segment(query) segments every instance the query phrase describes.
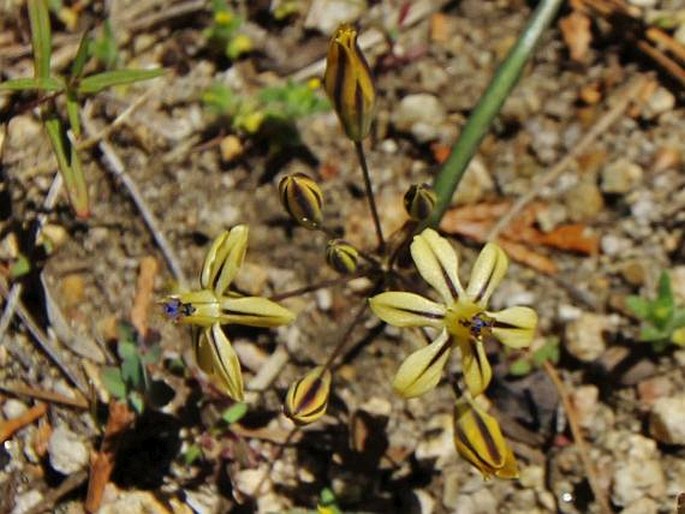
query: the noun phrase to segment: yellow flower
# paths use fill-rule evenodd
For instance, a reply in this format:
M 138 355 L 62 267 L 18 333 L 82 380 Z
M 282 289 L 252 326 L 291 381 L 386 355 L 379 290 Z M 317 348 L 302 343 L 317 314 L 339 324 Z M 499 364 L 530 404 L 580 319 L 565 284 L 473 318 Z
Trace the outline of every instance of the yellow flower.
M 466 398 L 460 398 L 456 404 L 454 414 L 454 439 L 456 448 L 459 454 L 479 470 L 485 479 L 491 478 L 493 475 L 499 478 L 518 478 L 518 467 L 512 451 L 503 436 L 497 420 L 478 407 L 473 400 Z
M 449 242 L 432 229 L 426 229 L 414 238 L 411 248 L 412 258 L 421 276 L 441 296 L 442 304 L 409 292 L 384 292 L 370 299 L 370 305 L 375 314 L 384 321 L 397 327 L 431 327 L 439 331 L 437 337 L 427 346 L 411 354 L 401 365 L 394 379 L 393 386 L 397 392 L 407 398 L 420 396 L 436 386 L 453 347 L 458 346 L 461 353 L 464 380 L 473 397 L 482 393 L 490 382 L 492 371 L 484 350 L 484 337 L 492 336 L 511 348 L 523 348 L 531 343 L 537 323 L 537 313 L 528 307 L 512 307 L 496 312 L 486 310 L 489 299 L 506 272 L 508 265 L 507 256 L 499 246 L 489 242 L 482 250 L 474 265 L 468 286 L 465 290 L 457 275 L 458 259 Z
M 242 296 L 228 289 L 243 263 L 248 241 L 248 228 L 240 224 L 229 231 L 224 232 L 215 239 L 207 252 L 199 279 L 201 289 L 169 296 L 163 301 L 165 316 L 175 322 L 199 326 L 204 328 L 194 346 L 198 365 L 227 396 L 239 401 L 243 399 L 243 385 L 240 364 L 229 340 L 222 329 L 222 325 L 237 324 L 258 327 L 274 327 L 290 323 L 294 318 L 294 314 L 277 303 L 262 297 Z
M 367 62 L 357 43 L 357 31 L 351 24 L 343 24 L 337 29 L 330 42 L 323 82 L 325 91 L 332 103 L 346 134 L 352 141 L 359 142 L 368 135 L 375 112 L 375 106 L 376 94 L 372 76 Z

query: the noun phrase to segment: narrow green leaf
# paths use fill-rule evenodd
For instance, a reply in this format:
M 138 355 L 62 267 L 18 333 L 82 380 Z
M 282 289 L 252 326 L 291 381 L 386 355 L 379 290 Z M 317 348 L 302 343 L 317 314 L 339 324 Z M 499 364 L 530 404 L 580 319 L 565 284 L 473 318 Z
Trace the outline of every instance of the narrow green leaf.
M 67 94 L 67 99 L 66 103 L 68 120 L 72 130 L 74 137 L 77 139 L 81 137 L 81 128 L 79 112 L 79 105 L 75 95 L 71 92 Z
M 129 69 L 109 71 L 96 74 L 83 78 L 78 87 L 78 92 L 84 94 L 97 93 L 109 87 L 127 84 L 152 79 L 160 76 L 165 73 L 165 69 L 157 68 L 159 69 L 141 70 L 127 70 Z
M 141 389 L 144 383 L 142 364 L 137 356 L 124 360 L 121 364 L 121 372 L 122 378 L 127 385 L 136 390 Z
M 669 338 L 670 334 L 655 327 L 650 325 L 645 325 L 640 332 L 640 340 L 644 342 L 648 342 L 652 343 L 664 340 Z
M 662 271 L 659 279 L 658 290 L 658 299 L 668 300 L 673 304 L 673 294 L 671 286 L 671 282 L 670 277 L 667 271 Z
M 34 73 L 34 77 L 44 79 L 50 77 L 51 41 L 51 33 L 48 7 L 45 0 L 28 0 L 28 6 L 35 68 Z
M 241 402 L 233 405 L 224 411 L 222 415 L 222 419 L 228 424 L 232 424 L 237 422 L 244 417 L 248 410 L 248 406 L 245 402 Z
M 536 366 L 541 366 L 544 362 L 549 361 L 554 363 L 558 362 L 560 354 L 559 345 L 559 341 L 555 338 L 551 338 L 540 348 L 533 353 L 533 361 Z
M 60 78 L 47 77 L 45 78 L 23 78 L 13 79 L 0 83 L 0 90 L 10 91 L 37 90 L 51 92 L 61 91 L 66 87 Z
M 127 395 L 127 389 L 122 377 L 121 372 L 117 367 L 104 367 L 101 371 L 101 379 L 108 392 L 113 396 L 120 399 L 125 399 Z
M 512 363 L 509 367 L 509 374 L 516 376 L 524 376 L 528 374 L 532 371 L 532 364 L 528 359 L 524 358 L 520 358 Z
M 193 464 L 202 454 L 202 451 L 199 445 L 195 444 L 191 444 L 186 450 L 184 454 L 184 460 L 186 465 L 189 466 Z
M 504 62 L 500 65 L 485 92 L 479 100 L 462 131 L 447 160 L 435 179 L 434 188 L 438 196 L 436 206 L 431 216 L 425 225 L 438 225 L 444 213 L 451 203 L 452 197 L 470 161 L 489 129 L 493 121 L 518 80 L 525 65 L 533 53 L 537 43 L 542 35 L 555 19 L 558 11 L 562 4 L 562 0 L 540 0 L 516 43 L 509 52 Z
M 641 319 L 645 320 L 649 318 L 651 314 L 651 302 L 639 296 L 631 295 L 626 298 L 626 305 L 631 312 L 636 316 Z
M 71 148 L 71 171 L 68 177 L 65 176 L 65 182 L 71 205 L 74 210 L 77 217 L 83 219 L 90 217 L 89 196 L 80 158 L 78 154 L 78 149 L 72 145 Z
M 28 258 L 24 254 L 19 254 L 16 260 L 10 265 L 9 272 L 11 278 L 14 279 L 21 277 L 29 273 L 31 269 L 31 264 Z
M 137 391 L 132 391 L 128 396 L 128 401 L 131 406 L 139 415 L 143 413 L 145 404 L 144 403 L 144 399 L 142 395 Z
M 89 52 L 92 41 L 86 30 L 82 35 L 77 52 L 72 63 L 70 78 L 71 82 L 81 77 L 89 56 Z
M 133 341 L 126 339 L 120 339 L 117 345 L 117 352 L 121 360 L 125 360 L 129 359 L 138 358 L 138 350 L 137 345 Z

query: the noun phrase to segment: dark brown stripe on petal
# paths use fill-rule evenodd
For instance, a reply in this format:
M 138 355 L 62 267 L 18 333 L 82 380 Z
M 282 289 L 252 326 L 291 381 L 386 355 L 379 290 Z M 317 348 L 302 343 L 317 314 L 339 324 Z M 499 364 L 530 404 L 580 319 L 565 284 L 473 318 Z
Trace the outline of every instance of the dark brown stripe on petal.
M 441 272 L 443 276 L 444 280 L 447 285 L 449 289 L 453 299 L 458 299 L 458 292 L 455 284 L 451 280 L 447 272 L 439 261 Z
M 397 308 L 397 310 L 424 317 L 431 319 L 439 320 L 444 319 L 444 314 L 439 314 L 417 310 L 402 308 Z
M 345 79 L 348 65 L 346 52 L 342 50 L 341 45 L 338 44 L 337 53 L 337 64 L 335 80 L 333 92 L 333 98 L 335 106 L 335 110 L 339 113 L 342 112 L 342 98 Z
M 503 458 L 486 424 L 474 409 L 474 416 L 478 429 L 492 459 L 491 466 L 500 467 L 503 462 Z
M 490 284 L 494 273 L 497 267 L 497 262 L 499 258 L 498 253 L 495 261 L 491 267 L 490 274 L 480 290 L 476 296 L 473 300 L 475 302 L 479 302 L 483 297 Z
M 460 443 L 467 447 L 471 452 L 476 459 L 481 463 L 480 467 L 477 462 L 472 463 L 477 466 L 481 471 L 486 469 L 490 470 L 491 465 L 484 460 L 473 444 L 467 437 L 464 431 L 463 431 L 459 422 L 455 423 L 455 437 L 459 439 Z

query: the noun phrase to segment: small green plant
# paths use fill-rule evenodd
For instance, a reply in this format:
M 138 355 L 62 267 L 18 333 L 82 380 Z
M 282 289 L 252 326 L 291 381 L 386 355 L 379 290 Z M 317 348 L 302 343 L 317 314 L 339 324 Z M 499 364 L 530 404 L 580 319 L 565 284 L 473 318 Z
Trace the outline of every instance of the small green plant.
M 67 76 L 64 77 L 54 74 L 50 68 L 50 61 L 52 45 L 48 5 L 46 0 L 29 0 L 28 4 L 34 60 L 34 77 L 14 79 L 0 83 L 0 91 L 33 91 L 49 95 L 42 100 L 41 117 L 58 163 L 58 167 L 63 176 L 70 202 L 77 216 L 81 218 L 89 217 L 90 210 L 87 188 L 78 151 L 78 143 L 82 134 L 79 112 L 80 108 L 79 102 L 84 95 L 96 94 L 109 87 L 137 82 L 157 77 L 165 71 L 161 69 L 135 70 L 129 69 L 107 71 L 84 76 L 86 65 L 92 53 L 92 42 L 87 32 L 83 36 Z M 57 107 L 56 98 L 61 95 L 66 96 L 66 125 Z
M 142 414 L 146 405 L 157 406 L 162 406 L 170 400 L 170 390 L 163 382 L 151 381 L 146 367 L 151 364 L 161 362 L 161 348 L 157 345 L 152 345 L 148 348 L 142 348 L 138 345 L 136 332 L 132 325 L 126 322 L 120 322 L 118 326 L 117 355 L 120 360 L 119 366 L 104 367 L 101 372 L 101 377 L 105 387 L 111 395 L 120 400 L 126 401 L 135 412 Z
M 202 100 L 206 107 L 218 115 L 229 119 L 233 131 L 251 136 L 256 135 L 261 132 L 280 148 L 291 145 L 299 139 L 289 136 L 297 133 L 294 124 L 297 120 L 318 112 L 324 112 L 330 108 L 328 102 L 316 93 L 318 82 L 314 81 L 305 84 L 290 82 L 284 85 L 264 88 L 253 95 L 246 96 L 237 94 L 230 88 L 222 84 L 215 84 L 203 94 Z M 268 130 L 269 127 L 279 127 L 279 130 Z
M 676 305 L 668 273 L 664 271 L 660 274 L 656 299 L 650 300 L 635 295 L 627 297 L 627 305 L 634 315 L 642 321 L 639 339 L 643 342 L 651 343 L 655 351 L 661 352 L 671 343 L 681 346 L 685 346 L 685 307 Z
M 509 366 L 509 373 L 514 376 L 523 376 L 527 375 L 533 371 L 542 367 L 546 361 L 554 364 L 558 363 L 560 355 L 560 341 L 558 337 L 548 337 L 540 347 L 531 352 L 527 352 L 515 359 Z
M 213 20 L 212 24 L 206 29 L 204 34 L 211 46 L 216 48 L 225 54 L 229 59 L 234 60 L 249 52 L 253 49 L 253 42 L 249 36 L 241 32 L 241 27 L 243 23 L 243 19 L 232 11 L 228 6 L 225 0 L 212 0 Z

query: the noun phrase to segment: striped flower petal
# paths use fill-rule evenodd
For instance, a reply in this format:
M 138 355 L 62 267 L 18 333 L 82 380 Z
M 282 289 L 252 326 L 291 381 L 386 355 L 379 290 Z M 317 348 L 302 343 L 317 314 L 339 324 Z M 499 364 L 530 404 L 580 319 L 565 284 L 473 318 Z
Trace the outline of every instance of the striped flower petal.
M 330 392 L 330 386 L 332 377 L 330 371 L 322 366 L 318 366 L 312 370 L 303 377 L 292 384 L 289 389 L 285 401 L 285 414 L 296 423 L 300 425 L 308 424 L 315 421 L 325 414 Z
M 441 329 L 446 310 L 445 306 L 434 302 L 414 293 L 402 292 L 386 292 L 375 296 L 369 300 L 372 311 L 382 320 L 391 325 L 399 327 L 411 327 L 430 326 Z
M 508 266 L 508 259 L 505 252 L 497 245 L 493 243 L 488 243 L 482 250 L 477 259 L 474 265 L 471 275 L 466 293 L 470 300 L 485 308 L 494 290 L 501 281 L 507 270 Z
M 199 349 L 207 348 L 211 357 L 213 372 L 209 375 L 217 386 L 228 396 L 237 401 L 243 401 L 243 382 L 240 364 L 237 355 L 230 342 L 224 333 L 220 325 L 216 323 L 209 328 L 205 330 L 201 336 L 205 338 L 205 343 L 199 343 Z M 201 357 L 205 359 L 206 355 Z
M 487 312 L 486 314 L 495 320 L 492 326 L 492 334 L 503 344 L 512 348 L 518 349 L 528 347 L 531 343 L 533 339 L 538 320 L 537 313 L 530 307 L 516 306 L 496 312 Z
M 275 327 L 287 324 L 293 321 L 295 315 L 290 311 L 277 303 L 262 297 L 223 297 L 219 299 L 220 309 L 220 322 L 223 324 L 238 324 L 257 327 Z
M 458 264 L 457 254 L 446 239 L 442 237 L 433 229 L 425 229 L 422 233 L 414 237 L 411 247 L 412 258 L 423 279 L 437 291 L 446 304 L 451 303 L 464 294 L 457 274 Z
M 475 397 L 483 393 L 489 384 L 492 377 L 492 370 L 486 355 L 483 342 L 482 340 L 472 338 L 468 339 L 457 339 L 460 348 L 462 365 L 464 380 L 471 395 Z
M 456 403 L 454 414 L 454 439 L 456 448 L 459 454 L 479 470 L 486 480 L 494 475 L 500 478 L 518 478 L 518 467 L 512 451 L 503 436 L 497 420 L 478 407 L 472 400 L 465 398 L 460 398 Z
M 202 289 L 211 289 L 218 295 L 223 295 L 235 277 L 243 262 L 247 247 L 249 228 L 245 225 L 237 225 L 229 231 L 225 231 L 216 238 L 206 255 L 200 277 L 200 284 Z
M 443 369 L 449 357 L 452 344 L 451 338 L 444 329 L 435 340 L 427 346 L 413 353 L 403 361 L 393 381 L 393 388 L 397 393 L 406 398 L 411 398 L 420 396 L 433 389 L 438 383 L 441 377 Z

